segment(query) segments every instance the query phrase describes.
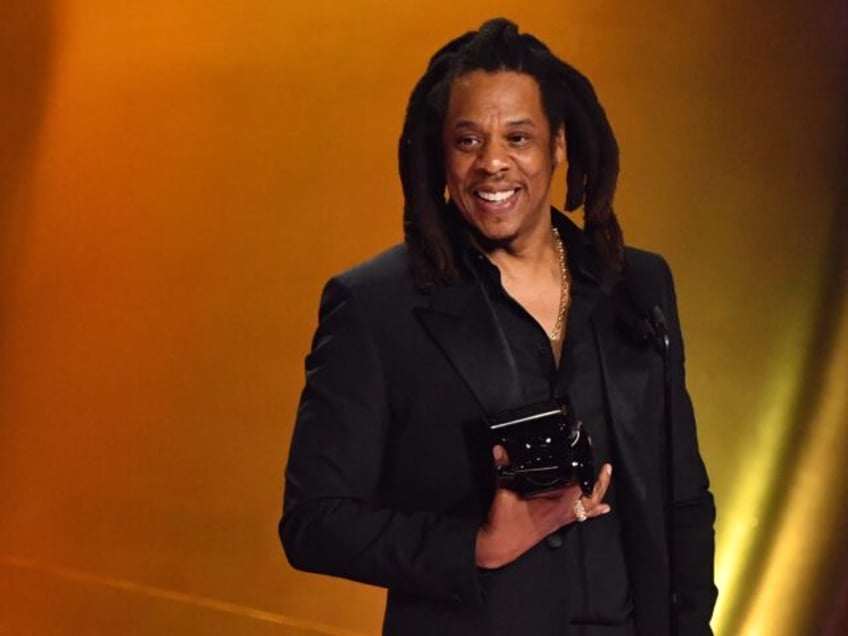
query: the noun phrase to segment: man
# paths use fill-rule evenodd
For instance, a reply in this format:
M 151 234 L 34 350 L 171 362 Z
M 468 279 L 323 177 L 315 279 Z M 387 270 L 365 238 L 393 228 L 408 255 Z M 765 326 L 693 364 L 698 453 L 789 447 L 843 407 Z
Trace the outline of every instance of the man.
M 678 622 L 680 635 L 707 635 L 715 594 L 712 569 L 714 505 L 698 449 L 691 406 L 685 389 L 682 346 L 670 273 L 659 256 L 624 247 L 612 203 L 618 169 L 617 145 L 589 81 L 507 20 L 493 20 L 439 50 L 412 94 L 400 143 L 400 167 L 405 197 L 405 243 L 331 280 L 325 288 L 287 469 L 286 502 L 280 533 L 289 561 L 295 567 L 384 586 L 389 590 L 383 633 L 392 635 L 663 636 Z M 494 483 L 494 465 L 509 465 L 504 448 L 491 446 L 484 424 L 492 414 L 551 400 L 568 400 L 591 435 L 599 475 L 589 496 L 574 485 L 526 498 Z M 650 309 L 654 307 L 666 319 L 669 341 L 670 418 L 673 428 L 673 506 L 666 511 L 663 360 L 652 345 Z M 567 162 L 567 211 L 583 206 L 585 221 L 582 231 L 549 205 L 551 181 L 557 165 Z

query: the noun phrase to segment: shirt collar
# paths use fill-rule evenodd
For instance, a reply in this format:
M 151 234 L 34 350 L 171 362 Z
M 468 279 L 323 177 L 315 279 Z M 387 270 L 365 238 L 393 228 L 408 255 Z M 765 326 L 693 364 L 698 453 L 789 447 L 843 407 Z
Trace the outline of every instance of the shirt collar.
M 568 266 L 573 275 L 577 274 L 588 281 L 600 285 L 602 278 L 602 262 L 589 236 L 564 214 L 555 208 L 551 208 L 551 217 L 552 223 L 558 230 L 565 246 L 567 255 Z M 499 281 L 499 271 L 479 249 L 465 237 L 462 242 L 461 262 L 471 272 L 484 272 L 490 276 L 495 276 Z

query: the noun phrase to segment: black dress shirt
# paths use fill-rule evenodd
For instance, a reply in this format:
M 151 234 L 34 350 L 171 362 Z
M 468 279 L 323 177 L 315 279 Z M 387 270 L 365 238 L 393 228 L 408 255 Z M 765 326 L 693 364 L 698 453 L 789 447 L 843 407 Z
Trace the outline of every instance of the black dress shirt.
M 494 636 L 635 636 L 626 564 L 621 539 L 620 519 L 616 513 L 615 471 L 605 498 L 613 510 L 606 515 L 566 526 L 499 571 L 497 576 L 481 575 Z M 589 318 L 593 281 L 583 280 L 569 250 L 572 297 L 560 364 L 556 364 L 549 338 L 543 329 L 529 313 L 507 293 L 501 284 L 499 270 L 479 252 L 470 248 L 466 262 L 479 274 L 514 359 L 526 405 L 566 398 L 591 437 L 596 471 L 606 462 L 615 463 L 610 443 L 608 420 L 604 412 L 600 371 L 593 347 Z M 528 584 L 520 571 L 526 569 L 550 571 L 550 576 L 537 577 L 539 588 Z M 582 375 L 581 387 L 592 387 L 575 395 L 570 389 L 577 375 Z M 524 616 L 525 624 L 515 623 L 515 615 Z M 526 582 L 521 587 L 510 584 L 519 580 Z M 517 604 L 526 610 L 516 611 Z

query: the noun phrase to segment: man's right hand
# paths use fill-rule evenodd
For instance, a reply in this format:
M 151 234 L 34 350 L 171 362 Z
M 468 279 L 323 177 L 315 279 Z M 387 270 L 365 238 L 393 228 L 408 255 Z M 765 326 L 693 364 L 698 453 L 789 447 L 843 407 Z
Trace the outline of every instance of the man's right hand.
M 608 513 L 611 507 L 602 501 L 609 485 L 612 469 L 611 464 L 604 464 L 590 497 L 582 496 L 579 485 L 572 485 L 524 499 L 512 491 L 502 488 L 496 489 L 486 522 L 481 527 L 477 535 L 475 558 L 478 567 L 492 569 L 501 567 L 516 559 L 548 535 L 562 527 L 578 520 L 575 505 L 579 499 L 585 511 L 586 520 Z M 509 459 L 503 446 L 495 446 L 493 452 L 495 465 L 499 467 L 509 465 Z

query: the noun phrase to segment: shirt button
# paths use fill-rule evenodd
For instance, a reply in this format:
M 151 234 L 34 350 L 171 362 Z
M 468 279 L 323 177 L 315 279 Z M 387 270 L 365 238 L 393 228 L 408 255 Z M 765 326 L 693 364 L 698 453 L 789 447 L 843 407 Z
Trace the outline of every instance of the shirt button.
M 549 535 L 545 539 L 546 544 L 551 550 L 555 550 L 561 548 L 563 544 L 563 539 L 561 533 L 558 531 Z

